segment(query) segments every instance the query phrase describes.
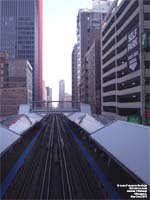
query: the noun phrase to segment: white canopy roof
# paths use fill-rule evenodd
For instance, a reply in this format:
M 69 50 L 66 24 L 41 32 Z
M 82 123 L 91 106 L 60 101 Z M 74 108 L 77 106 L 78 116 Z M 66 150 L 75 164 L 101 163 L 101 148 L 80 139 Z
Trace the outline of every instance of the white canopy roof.
M 86 131 L 90 134 L 102 128 L 103 126 L 104 128 L 104 125 L 98 121 L 93 117 L 88 114 L 83 113 L 79 112 L 77 112 L 73 114 L 68 117 L 69 119 L 77 124 Z
M 17 140 L 23 133 L 37 122 L 41 120 L 42 118 L 43 117 L 35 113 L 26 113 L 28 114 L 24 114 L 13 116 L 7 119 L 7 120 L 3 122 L 3 126 L 0 126 L 0 153 L 1 153 Z
M 0 154 L 4 151 L 18 139 L 20 138 L 20 136 L 13 132 L 1 126 L 0 127 Z
M 67 117 L 71 120 L 72 121 L 73 121 L 80 117 L 85 115 L 85 113 L 77 112 L 74 113 Z
M 39 122 L 43 117 L 42 116 L 36 113 L 26 113 L 25 115 L 29 117 L 31 120 L 32 121 L 34 122 L 32 123 Z
M 37 122 L 41 120 L 42 118 L 43 117 L 35 113 L 26 113 L 28 114 L 23 114 L 14 116 L 9 118 L 4 122 L 3 121 L 3 125 L 7 127 L 9 129 L 16 132 L 17 133 L 21 135 L 22 134 L 28 129 L 32 126 Z
M 131 171 L 138 177 L 142 179 L 145 183 L 150 185 L 150 127 L 146 126 L 138 125 L 122 121 L 117 121 L 91 135 L 91 137 L 105 149 L 114 157 L 119 161 L 127 168 Z
M 10 126 L 8 128 L 13 131 L 17 132 L 18 134 L 22 134 L 25 130 L 29 129 L 33 124 L 32 125 L 32 121 L 30 121 L 27 117 L 23 115 L 23 116 L 18 117 L 18 118 L 14 123 L 10 124 Z

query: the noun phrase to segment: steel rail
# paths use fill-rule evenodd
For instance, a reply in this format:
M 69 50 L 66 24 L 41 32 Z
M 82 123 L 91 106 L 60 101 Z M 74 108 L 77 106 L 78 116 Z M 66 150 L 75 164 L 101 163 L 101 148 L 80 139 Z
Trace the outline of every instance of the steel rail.
M 45 187 L 44 189 L 46 179 L 46 175 L 48 166 L 48 162 L 50 153 L 51 140 L 54 129 L 54 118 L 52 118 L 51 128 L 50 131 L 48 143 L 48 149 L 46 157 L 46 161 L 44 169 L 44 174 L 42 184 L 40 195 L 40 199 L 42 199 L 44 191 Z M 49 194 L 45 195 L 48 196 L 48 195 Z M 51 162 L 50 165 L 51 167 Z
M 17 194 L 21 197 L 23 197 L 25 193 L 25 192 L 28 188 L 28 187 L 30 184 L 34 175 L 34 172 L 37 166 L 37 165 L 41 159 L 42 158 L 41 154 L 42 156 L 42 151 L 35 151 L 35 152 L 32 162 L 28 171 L 26 174 L 27 175 L 25 180 L 23 184 L 23 188 L 21 185 L 20 192 Z M 44 131 L 45 133 L 45 135 L 48 129 L 49 125 L 50 118 L 47 123 L 47 126 L 45 131 Z M 43 136 L 42 139 L 42 143 L 43 143 L 45 139 Z
M 68 189 L 69 193 L 69 198 L 72 199 L 73 199 L 72 197 L 71 186 L 70 188 L 71 183 L 70 185 L 69 175 L 68 171 L 67 164 L 64 151 L 64 146 L 63 148 L 62 141 L 61 144 L 62 145 L 60 145 L 62 153 L 64 165 L 65 171 L 67 182 Z M 62 136 L 61 137 L 60 125 L 58 121 L 58 119 L 57 117 L 58 134 L 60 141 L 61 141 Z

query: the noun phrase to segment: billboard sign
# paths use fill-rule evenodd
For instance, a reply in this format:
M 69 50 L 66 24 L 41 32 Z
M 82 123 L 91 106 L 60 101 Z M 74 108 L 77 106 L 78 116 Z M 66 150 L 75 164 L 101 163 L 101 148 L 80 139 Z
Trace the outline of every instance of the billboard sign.
M 128 34 L 127 39 L 127 44 L 128 58 L 127 56 L 128 65 L 129 69 L 133 71 L 136 70 L 137 66 L 138 68 L 139 60 L 139 29 L 140 28 L 136 27 Z

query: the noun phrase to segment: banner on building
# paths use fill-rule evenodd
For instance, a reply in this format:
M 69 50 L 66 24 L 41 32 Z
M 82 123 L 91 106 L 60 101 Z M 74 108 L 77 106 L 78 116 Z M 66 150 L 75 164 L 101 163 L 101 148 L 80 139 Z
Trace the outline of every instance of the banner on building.
M 132 29 L 132 31 L 128 33 L 127 40 L 127 49 L 128 53 L 127 56 L 128 54 L 127 58 L 128 66 L 130 70 L 135 71 L 137 68 L 139 64 L 139 29 L 138 27 L 134 27 L 136 28 Z

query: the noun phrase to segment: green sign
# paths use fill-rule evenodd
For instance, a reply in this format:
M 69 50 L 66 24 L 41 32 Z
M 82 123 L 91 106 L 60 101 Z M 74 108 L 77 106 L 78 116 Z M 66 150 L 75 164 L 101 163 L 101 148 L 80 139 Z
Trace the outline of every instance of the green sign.
M 142 48 L 145 48 L 147 45 L 147 38 L 146 40 L 147 36 L 145 32 L 143 32 L 142 35 L 142 41 L 141 42 Z
M 129 115 L 127 121 L 133 123 L 137 124 L 141 124 L 141 117 L 138 115 L 131 115 L 130 117 Z
M 142 48 L 145 48 L 143 49 L 148 48 L 150 47 L 150 30 L 145 30 L 141 35 L 141 44 Z

